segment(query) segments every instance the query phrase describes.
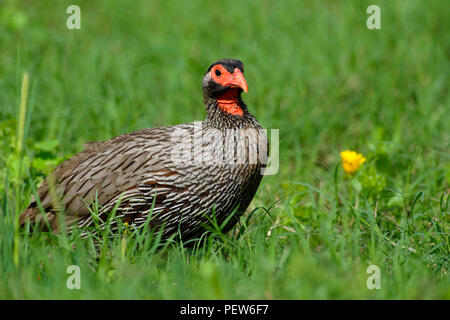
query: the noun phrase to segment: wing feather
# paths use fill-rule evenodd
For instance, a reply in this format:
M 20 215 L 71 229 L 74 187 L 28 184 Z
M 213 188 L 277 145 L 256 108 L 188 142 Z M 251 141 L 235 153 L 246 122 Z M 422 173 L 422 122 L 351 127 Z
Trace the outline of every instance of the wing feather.
M 39 211 L 36 200 L 33 198 L 30 204 L 20 217 L 21 224 L 28 220 L 32 222 L 40 222 L 46 219 L 52 223 L 52 229 L 57 230 L 56 209 L 50 186 L 52 185 L 50 179 L 56 180 L 56 196 L 61 198 L 66 218 L 71 221 L 84 219 L 90 215 L 89 209 L 85 204 L 94 201 L 96 196 L 100 205 L 106 208 L 112 208 L 122 194 L 121 208 L 128 208 L 130 212 L 138 212 L 143 210 L 138 206 L 149 200 L 148 196 L 158 184 L 145 184 L 145 182 L 155 180 L 151 175 L 157 175 L 163 170 L 167 170 L 165 163 L 170 156 L 170 141 L 171 127 L 146 129 L 120 136 L 110 140 L 95 142 L 90 142 L 84 145 L 84 150 L 64 162 L 54 170 L 53 174 L 48 176 L 38 191 L 38 195 L 46 213 L 45 218 Z M 179 173 L 172 173 L 166 176 L 158 176 L 158 182 L 163 180 L 172 182 L 181 177 Z M 192 125 L 188 124 L 185 129 L 192 129 Z M 145 185 L 144 190 L 139 188 Z

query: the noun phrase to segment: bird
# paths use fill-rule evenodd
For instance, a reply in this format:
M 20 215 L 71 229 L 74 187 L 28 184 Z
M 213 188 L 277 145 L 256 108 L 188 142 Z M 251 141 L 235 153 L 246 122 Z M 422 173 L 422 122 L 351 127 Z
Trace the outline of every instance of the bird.
M 117 219 L 133 227 L 143 226 L 149 218 L 148 227 L 162 233 L 164 239 L 176 234 L 187 240 L 200 236 L 214 217 L 219 225 L 226 223 L 222 232 L 229 231 L 248 207 L 254 197 L 263 177 L 268 155 L 268 140 L 264 129 L 248 109 L 242 98 L 242 92 L 248 93 L 247 81 L 244 77 L 244 65 L 240 60 L 225 58 L 212 63 L 206 71 L 202 80 L 203 103 L 206 109 L 206 120 L 176 125 L 143 129 L 103 141 L 85 143 L 83 150 L 59 165 L 53 172 L 46 177 L 37 192 L 37 198 L 33 196 L 28 206 L 20 215 L 19 222 L 22 227 L 28 223 L 56 233 L 81 229 L 83 236 L 87 236 L 97 222 L 103 230 L 109 222 L 110 231 L 115 232 L 119 229 Z M 97 221 L 92 212 L 92 207 L 95 203 L 98 207 Z M 114 211 L 115 219 L 107 219 Z

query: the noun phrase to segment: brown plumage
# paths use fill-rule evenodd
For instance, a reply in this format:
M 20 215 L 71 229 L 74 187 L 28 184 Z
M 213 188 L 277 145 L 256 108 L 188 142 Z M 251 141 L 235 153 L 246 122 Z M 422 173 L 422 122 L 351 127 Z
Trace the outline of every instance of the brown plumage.
M 47 220 L 53 231 L 58 232 L 60 228 L 59 213 L 64 214 L 65 228 L 92 226 L 94 222 L 88 207 L 97 198 L 101 220 L 105 222 L 107 216 L 117 205 L 116 216 L 131 225 L 139 226 L 145 222 L 154 203 L 150 228 L 158 228 L 164 225 L 164 237 L 180 230 L 183 239 L 189 239 L 202 233 L 202 225 L 208 221 L 205 215 L 211 217 L 213 208 L 219 224 L 237 208 L 237 212 L 225 229 L 230 228 L 249 205 L 254 196 L 262 178 L 262 171 L 267 159 L 267 138 L 259 123 L 249 112 L 241 98 L 241 91 L 247 91 L 242 62 L 231 59 L 223 59 L 213 63 L 204 75 L 202 86 L 207 115 L 206 121 L 165 127 L 145 129 L 122 135 L 106 141 L 89 143 L 85 149 L 60 165 L 46 179 L 38 191 L 39 198 L 46 215 L 42 214 L 34 198 L 20 217 L 20 223 L 30 222 L 43 224 Z M 117 228 L 112 221 L 111 229 Z

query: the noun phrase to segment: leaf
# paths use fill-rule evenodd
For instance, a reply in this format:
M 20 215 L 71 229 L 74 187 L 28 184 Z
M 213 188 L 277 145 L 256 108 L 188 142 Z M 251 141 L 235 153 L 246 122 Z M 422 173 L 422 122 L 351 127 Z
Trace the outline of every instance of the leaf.
M 47 174 L 59 164 L 62 160 L 62 158 L 56 158 L 48 159 L 37 157 L 33 159 L 31 167 L 39 172 Z
M 51 152 L 55 150 L 59 145 L 59 141 L 57 140 L 47 140 L 43 141 L 37 142 L 34 144 L 34 148 L 37 150 Z

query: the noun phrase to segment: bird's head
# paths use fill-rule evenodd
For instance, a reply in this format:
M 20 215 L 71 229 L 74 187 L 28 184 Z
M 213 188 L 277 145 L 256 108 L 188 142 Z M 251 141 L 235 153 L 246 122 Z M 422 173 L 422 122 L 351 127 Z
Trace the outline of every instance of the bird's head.
M 220 59 L 212 64 L 205 73 L 202 83 L 202 87 L 205 103 L 208 109 L 213 108 L 217 108 L 222 112 L 235 116 L 243 116 L 244 114 L 245 105 L 241 99 L 241 91 L 248 92 L 248 88 L 247 83 L 243 75 L 244 69 L 243 63 L 239 60 L 231 59 Z M 208 110 L 209 113 L 216 110 Z

